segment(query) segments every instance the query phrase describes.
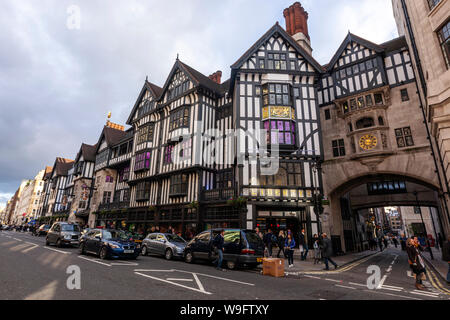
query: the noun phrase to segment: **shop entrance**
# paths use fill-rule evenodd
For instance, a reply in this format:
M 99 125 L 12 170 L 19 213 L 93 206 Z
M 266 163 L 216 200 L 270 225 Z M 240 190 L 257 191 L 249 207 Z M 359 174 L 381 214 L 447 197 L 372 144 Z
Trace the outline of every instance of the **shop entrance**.
M 278 235 L 281 230 L 286 231 L 291 231 L 298 246 L 298 237 L 301 230 L 305 229 L 308 238 L 308 230 L 312 230 L 308 226 L 308 221 L 306 209 L 302 208 L 303 209 L 296 209 L 296 211 L 276 211 L 272 209 L 269 211 L 263 210 L 265 209 L 258 210 L 258 215 L 256 225 L 260 230 L 260 231 L 264 233 L 271 229 L 274 234 L 278 236 Z

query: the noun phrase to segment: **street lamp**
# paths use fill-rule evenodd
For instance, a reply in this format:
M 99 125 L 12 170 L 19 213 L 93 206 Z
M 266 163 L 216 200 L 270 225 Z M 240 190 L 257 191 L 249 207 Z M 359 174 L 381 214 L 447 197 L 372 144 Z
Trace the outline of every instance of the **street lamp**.
M 316 215 L 317 220 L 318 224 L 318 231 L 320 235 L 322 232 L 322 230 L 320 218 L 324 211 L 324 209 L 322 205 L 322 194 L 321 196 L 319 189 L 318 191 L 317 173 L 321 174 L 320 173 L 321 168 L 320 159 L 319 157 L 316 157 L 312 165 L 313 174 L 314 186 L 314 212 Z
M 421 219 L 423 225 L 423 229 L 425 232 L 425 236 L 431 259 L 431 260 L 435 260 L 434 259 L 430 244 L 428 237 L 428 235 L 424 221 L 421 208 L 419 202 L 418 197 L 418 193 L 419 192 L 415 191 L 413 193 L 416 199 L 416 201 L 418 209 Z

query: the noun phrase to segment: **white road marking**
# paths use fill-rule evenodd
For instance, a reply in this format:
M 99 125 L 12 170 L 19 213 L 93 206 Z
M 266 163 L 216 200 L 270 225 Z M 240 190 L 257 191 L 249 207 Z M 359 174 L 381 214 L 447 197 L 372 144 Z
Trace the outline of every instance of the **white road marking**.
M 52 248 L 47 247 L 43 247 L 43 248 L 54 251 L 59 253 L 68 254 L 72 254 L 69 252 L 67 252 L 59 250 Z
M 199 289 L 203 292 L 206 292 L 202 284 L 199 279 L 195 273 L 193 273 L 193 276 L 197 284 Z
M 23 240 L 16 238 L 12 238 L 15 240 L 19 241 L 23 241 Z
M 204 289 L 202 292 L 202 290 L 186 286 L 170 281 L 158 278 L 148 275 L 137 272 L 135 272 L 135 274 L 155 280 L 167 283 L 184 288 L 190 290 L 198 292 L 209 295 L 213 294 L 212 293 L 204 291 Z
M 350 282 L 349 283 L 350 285 L 354 285 L 364 287 L 368 288 L 367 287 L 367 285 L 361 284 Z
M 342 282 L 341 280 L 337 280 L 326 278 L 325 279 L 326 281 L 330 281 L 339 283 L 343 283 Z
M 380 294 L 392 296 L 404 298 L 414 300 L 423 300 L 418 298 L 405 296 L 394 294 L 383 292 L 372 290 L 364 290 L 368 292 Z
M 434 294 L 419 292 L 412 291 L 409 293 L 417 295 L 421 295 L 434 298 L 438 298 L 438 296 Z
M 119 261 L 121 262 L 115 262 L 111 263 L 111 265 L 124 266 L 137 266 L 140 264 L 131 262 L 123 261 Z
M 345 286 L 341 285 L 334 285 L 337 287 L 349 289 L 356 290 L 356 288 L 352 287 Z
M 164 270 L 148 269 L 136 269 L 133 271 L 138 272 L 174 272 L 174 270 L 173 269 L 169 270 Z
M 380 282 L 378 287 L 377 288 L 377 289 L 381 289 L 382 288 L 384 283 L 387 278 L 387 275 L 384 275 L 384 276 Z
M 110 267 L 111 267 L 111 265 L 106 263 L 104 263 L 100 261 L 95 260 L 87 258 L 83 256 L 79 256 L 77 257 L 88 261 L 89 261 L 103 265 Z
M 225 281 L 237 283 L 246 285 L 250 286 L 254 286 L 254 284 L 243 282 L 235 280 L 219 277 L 206 274 L 199 273 L 195 273 L 196 275 L 200 275 L 203 276 L 217 279 Z M 182 272 L 185 273 L 189 273 L 193 274 L 193 272 L 186 271 L 174 269 L 174 271 Z
M 392 271 L 392 265 L 391 264 L 387 270 L 385 271 L 389 273 Z
M 195 280 L 191 279 L 187 279 L 173 278 L 168 278 L 165 280 L 170 281 L 181 281 L 192 282 Z
M 383 286 L 381 289 L 393 291 L 397 292 L 401 292 L 402 290 L 391 288 L 390 288 Z
M 314 276 L 308 275 L 304 275 L 304 277 L 316 279 L 320 279 L 322 278 Z
M 388 287 L 389 288 L 403 290 L 404 288 L 403 287 L 399 287 L 387 285 L 383 285 L 383 287 Z

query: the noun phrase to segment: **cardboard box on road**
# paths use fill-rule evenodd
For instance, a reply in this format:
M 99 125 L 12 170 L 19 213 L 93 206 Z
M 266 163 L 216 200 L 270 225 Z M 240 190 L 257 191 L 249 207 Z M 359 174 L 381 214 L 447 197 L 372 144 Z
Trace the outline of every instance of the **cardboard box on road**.
M 267 275 L 275 277 L 284 277 L 285 275 L 284 271 L 285 269 L 285 261 L 282 259 L 264 258 L 263 261 L 263 275 Z

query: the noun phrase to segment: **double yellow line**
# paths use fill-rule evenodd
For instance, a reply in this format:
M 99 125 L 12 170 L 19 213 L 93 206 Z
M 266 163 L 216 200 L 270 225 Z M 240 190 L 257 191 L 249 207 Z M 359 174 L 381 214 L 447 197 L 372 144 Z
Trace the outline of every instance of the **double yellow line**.
M 433 286 L 434 287 L 439 291 L 444 294 L 450 296 L 450 290 L 447 289 L 440 281 L 436 275 L 431 269 L 429 266 L 427 269 L 427 274 L 430 281 Z

